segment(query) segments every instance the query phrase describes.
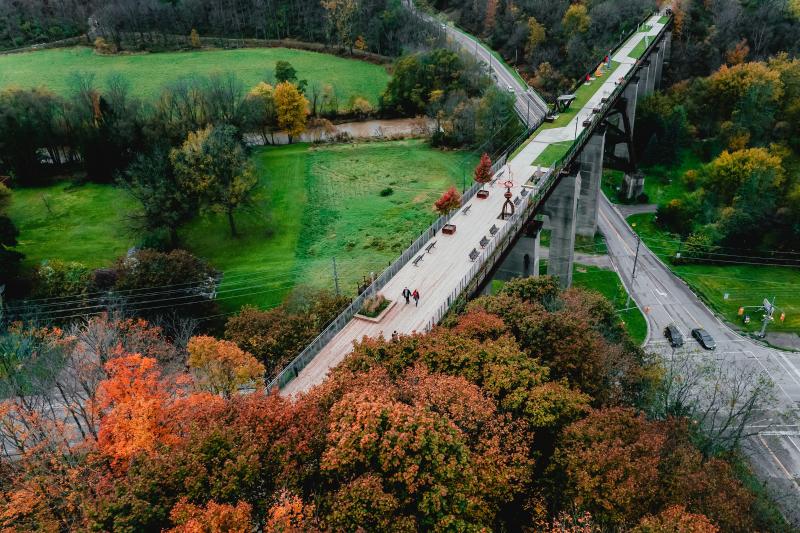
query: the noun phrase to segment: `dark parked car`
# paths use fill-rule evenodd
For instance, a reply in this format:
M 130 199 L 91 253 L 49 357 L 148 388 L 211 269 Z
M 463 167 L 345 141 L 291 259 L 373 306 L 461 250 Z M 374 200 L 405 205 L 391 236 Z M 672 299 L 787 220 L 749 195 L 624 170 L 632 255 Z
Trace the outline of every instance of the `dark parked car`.
M 664 334 L 667 339 L 672 347 L 681 347 L 684 343 L 684 339 L 680 331 L 674 324 L 670 324 L 664 329 Z
M 691 331 L 693 337 L 707 350 L 713 350 L 716 348 L 716 344 L 714 340 L 707 331 L 701 328 L 696 328 Z

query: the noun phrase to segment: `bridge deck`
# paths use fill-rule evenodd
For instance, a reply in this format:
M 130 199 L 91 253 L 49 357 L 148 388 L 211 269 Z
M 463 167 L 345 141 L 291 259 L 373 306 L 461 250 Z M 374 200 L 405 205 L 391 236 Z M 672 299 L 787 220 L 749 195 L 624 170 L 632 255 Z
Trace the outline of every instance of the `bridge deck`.
M 380 292 L 388 298 L 398 302 L 379 323 L 353 318 L 300 373 L 282 389 L 282 394 L 292 394 L 305 391 L 322 381 L 330 369 L 340 363 L 352 349 L 353 342 L 366 337 L 391 336 L 394 331 L 404 334 L 425 330 L 442 306 L 474 264 L 469 260 L 468 253 L 474 248 L 478 248 L 482 236 L 489 236 L 489 229 L 493 224 L 500 228 L 505 222 L 498 219 L 504 200 L 502 182 L 510 176 L 515 185 L 512 189 L 514 197 L 518 196 L 524 183 L 530 183 L 536 169 L 531 163 L 552 143 L 574 140 L 584 129 L 581 123 L 591 109 L 598 106 L 602 97 L 613 90 L 617 80 L 634 68 L 636 60 L 627 56 L 646 35 L 657 36 L 663 27 L 657 15 L 648 20 L 651 30 L 634 34 L 611 58 L 620 65 L 613 72 L 593 82 L 599 88 L 572 121 L 562 128 L 552 128 L 541 131 L 496 175 L 500 178 L 495 186 L 487 186 L 491 192 L 489 198 L 482 200 L 475 197 L 469 202 L 472 206 L 468 214 L 458 213 L 450 221 L 458 227 L 454 235 L 436 235 L 437 245 L 416 267 L 410 261 L 394 276 Z M 421 296 L 419 307 L 404 302 L 401 293 L 406 285 L 411 290 L 417 289 Z

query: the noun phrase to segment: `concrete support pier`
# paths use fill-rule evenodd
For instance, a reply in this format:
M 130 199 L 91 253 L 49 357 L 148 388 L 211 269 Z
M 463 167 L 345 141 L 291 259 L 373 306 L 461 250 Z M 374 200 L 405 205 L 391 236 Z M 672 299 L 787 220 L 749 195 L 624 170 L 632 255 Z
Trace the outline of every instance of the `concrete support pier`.
M 633 136 L 637 103 L 640 90 L 640 79 L 636 75 L 630 82 L 623 93 L 623 97 L 626 102 L 625 107 L 625 111 L 628 117 L 631 130 L 631 136 Z M 627 144 L 621 143 L 614 147 L 614 153 L 617 157 L 624 158 L 629 157 Z M 623 126 L 621 117 L 617 125 L 622 129 Z
M 606 133 L 604 128 L 598 128 L 585 145 L 579 157 L 581 183 L 577 214 L 576 229 L 577 234 L 588 237 L 593 237 L 597 229 L 599 200 L 603 168 L 603 160 L 605 145 L 605 137 Z
M 548 263 L 547 275 L 558 276 L 561 288 L 571 287 L 574 255 L 575 232 L 576 228 L 578 201 L 581 189 L 581 173 L 578 172 L 574 175 L 562 177 L 543 206 L 542 213 L 548 216 L 551 229 Z
M 649 88 L 650 73 L 652 69 L 651 63 L 649 60 L 645 60 L 642 64 L 641 68 L 639 71 L 638 75 L 641 80 L 639 84 L 639 90 L 637 95 L 638 99 L 642 99 L 644 97 L 648 95 L 652 92 Z
M 664 57 L 665 45 L 663 41 L 661 41 L 652 55 L 655 62 L 654 89 L 661 89 L 661 81 L 663 66 Z

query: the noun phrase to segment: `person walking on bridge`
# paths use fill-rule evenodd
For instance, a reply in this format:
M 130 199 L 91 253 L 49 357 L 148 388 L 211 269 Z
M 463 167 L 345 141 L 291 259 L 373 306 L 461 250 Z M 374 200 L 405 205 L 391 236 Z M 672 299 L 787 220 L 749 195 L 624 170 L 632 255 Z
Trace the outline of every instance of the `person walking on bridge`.
M 412 295 L 411 291 L 406 286 L 402 292 L 402 296 L 405 298 L 406 304 L 410 304 L 410 299 Z
M 418 290 L 416 288 L 413 292 L 412 297 L 414 298 L 415 302 L 415 306 L 418 307 L 418 303 L 420 298 L 420 294 Z

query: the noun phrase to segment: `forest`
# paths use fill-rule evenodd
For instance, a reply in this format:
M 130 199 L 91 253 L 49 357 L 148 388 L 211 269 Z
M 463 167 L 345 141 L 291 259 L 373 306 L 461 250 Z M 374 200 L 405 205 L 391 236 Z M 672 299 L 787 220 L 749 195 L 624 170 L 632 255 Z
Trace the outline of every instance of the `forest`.
M 734 450 L 750 417 L 768 398 L 768 385 L 751 376 L 733 376 L 713 369 L 686 377 L 676 360 L 665 368 L 630 343 L 610 304 L 598 294 L 579 289 L 559 290 L 556 279 L 532 278 L 509 282 L 497 296 L 477 298 L 430 333 L 362 341 L 324 383 L 292 401 L 261 391 L 264 366 L 255 355 L 247 317 L 229 324 L 230 341 L 188 333 L 170 336 L 145 321 L 99 316 L 67 329 L 15 327 L 1 341 L 16 357 L 3 359 L 6 372 L 15 364 L 26 368 L 4 381 L 2 438 L 20 452 L 17 461 L 3 464 L 0 524 L 24 529 L 218 531 L 350 531 L 485 530 L 595 531 L 599 528 L 633 531 L 781 531 L 784 525 L 744 483 Z M 742 409 L 721 409 L 699 429 L 684 416 L 697 416 L 699 392 L 711 384 L 718 389 L 717 406 L 750 406 Z M 66 425 L 39 407 L 54 402 L 73 414 Z M 254 394 L 237 394 L 240 387 L 255 387 Z M 53 362 L 70 372 L 52 372 Z M 739 379 L 755 384 L 745 391 Z
M 351 50 L 355 47 L 388 56 L 397 56 L 407 47 L 423 40 L 427 31 L 398 0 L 328 0 L 323 2 L 299 0 L 181 0 L 173 1 L 149 0 L 101 0 L 50 2 L 46 0 L 1 0 L 0 5 L 0 48 L 10 48 L 88 33 L 94 38 L 99 36 L 114 44 L 119 49 L 150 49 L 184 44 L 193 29 L 203 36 L 239 39 L 290 39 L 322 43 Z

